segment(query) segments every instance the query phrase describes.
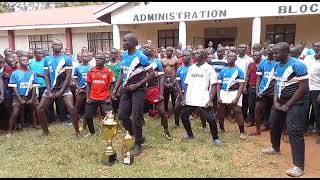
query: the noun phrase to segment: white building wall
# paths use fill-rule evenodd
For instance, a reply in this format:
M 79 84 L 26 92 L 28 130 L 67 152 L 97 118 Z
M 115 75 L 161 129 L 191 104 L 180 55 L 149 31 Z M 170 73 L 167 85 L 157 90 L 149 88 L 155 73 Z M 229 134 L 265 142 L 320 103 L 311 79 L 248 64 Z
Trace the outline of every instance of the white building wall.
M 73 33 L 72 36 L 73 51 L 75 55 L 80 52 L 81 52 L 81 48 L 83 47 L 87 47 L 88 49 L 87 34 L 88 33 Z
M 28 36 L 26 35 L 15 35 L 15 49 L 17 50 L 21 50 L 28 51 L 29 49 Z
M 8 36 L 0 36 L 0 52 L 3 56 L 3 52 L 5 48 L 9 47 L 8 40 Z

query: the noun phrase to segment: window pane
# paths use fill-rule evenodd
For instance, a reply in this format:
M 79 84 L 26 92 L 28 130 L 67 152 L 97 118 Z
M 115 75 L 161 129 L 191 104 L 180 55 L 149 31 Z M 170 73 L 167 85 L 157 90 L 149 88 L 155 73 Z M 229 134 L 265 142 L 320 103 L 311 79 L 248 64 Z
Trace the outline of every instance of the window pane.
M 284 25 L 276 25 L 276 33 L 285 33 L 286 30 L 286 26 Z
M 28 38 L 29 42 L 32 41 L 34 41 L 34 36 L 29 35 Z
M 47 36 L 48 40 L 48 41 L 52 41 L 52 35 L 50 34 Z
M 284 34 L 277 34 L 275 37 L 275 43 L 281 42 L 285 41 L 285 37 Z
M 177 49 L 179 41 L 179 40 L 178 36 L 177 38 L 174 38 L 174 45 Z
M 166 37 L 173 37 L 174 36 L 174 32 L 170 30 L 168 31 L 166 31 Z
M 267 25 L 266 28 L 266 32 L 269 33 L 274 33 L 274 26 L 272 25 Z
M 272 35 L 266 35 L 265 41 L 268 42 L 274 43 L 274 36 Z
M 43 41 L 47 41 L 47 35 L 41 35 L 41 40 Z
M 109 39 L 112 40 L 113 38 L 113 33 L 109 32 Z
M 36 48 L 41 48 L 42 47 L 41 42 L 36 42 Z
M 164 46 L 165 46 L 165 39 L 159 39 L 159 47 Z
M 96 40 L 95 43 L 95 50 L 98 51 L 98 50 L 102 50 L 102 44 L 101 40 Z
M 35 41 L 40 41 L 40 35 L 36 35 L 35 37 Z
M 173 39 L 171 38 L 167 38 L 166 41 L 166 46 L 173 46 Z
M 109 33 L 105 32 L 106 33 L 102 33 L 102 39 L 109 39 Z
M 94 34 L 92 33 L 88 33 L 88 38 L 87 36 L 88 40 L 93 40 L 94 38 Z
M 295 34 L 291 33 L 292 34 L 287 34 L 286 37 L 286 41 L 289 43 L 294 43 L 295 39 Z
M 165 31 L 159 31 L 159 36 L 160 38 L 164 38 L 166 35 Z
M 174 37 L 179 37 L 179 30 L 175 30 L 174 33 Z
M 95 39 L 101 39 L 102 37 L 102 33 L 95 33 Z
M 294 24 L 289 24 L 291 25 L 287 25 L 286 32 L 289 33 L 294 33 L 296 28 Z

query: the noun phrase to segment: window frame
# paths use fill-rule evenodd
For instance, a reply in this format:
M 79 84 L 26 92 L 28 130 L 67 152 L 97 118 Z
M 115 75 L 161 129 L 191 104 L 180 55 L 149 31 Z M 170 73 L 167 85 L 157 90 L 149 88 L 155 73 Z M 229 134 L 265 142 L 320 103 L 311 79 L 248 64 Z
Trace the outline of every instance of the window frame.
M 111 32 L 89 32 L 91 33 L 87 33 L 87 38 L 88 50 L 91 52 L 95 53 L 99 50 L 102 50 L 103 52 L 109 48 L 112 48 L 113 46 L 113 33 Z M 98 49 L 98 47 L 100 48 L 101 46 L 101 49 Z M 93 46 L 95 47 L 92 47 Z
M 293 44 L 295 43 L 296 33 L 296 24 L 267 24 L 266 27 L 265 37 L 265 41 L 271 40 L 270 39 L 270 37 L 272 37 L 271 42 L 273 44 L 278 43 L 278 41 L 276 39 L 277 36 L 283 36 L 283 41 L 286 42 L 290 44 L 292 43 Z M 277 29 L 280 29 L 283 28 L 283 32 L 277 31 Z M 292 38 L 293 39 L 289 39 L 290 35 Z M 291 27 L 294 30 L 290 30 Z M 267 31 L 271 29 L 273 30 L 271 31 Z
M 43 50 L 47 50 L 51 52 L 52 51 L 52 47 L 51 47 L 53 39 L 53 34 L 41 34 L 39 35 L 28 35 L 28 40 L 29 50 L 33 52 L 35 48 L 42 48 Z M 38 47 L 39 45 L 39 43 L 41 47 Z M 38 46 L 37 45 L 38 43 Z
M 165 48 L 169 46 L 176 47 L 178 46 L 179 42 L 179 29 L 170 29 L 166 30 L 158 30 L 158 48 L 161 48 L 159 47 L 164 46 Z M 167 41 L 170 40 L 172 41 L 172 45 L 167 44 Z M 164 45 L 160 43 L 162 39 L 162 42 L 164 39 Z M 163 37 L 159 36 L 163 33 L 164 33 L 164 36 Z M 166 35 L 168 34 L 171 33 L 172 35 L 173 36 L 168 35 L 170 36 Z

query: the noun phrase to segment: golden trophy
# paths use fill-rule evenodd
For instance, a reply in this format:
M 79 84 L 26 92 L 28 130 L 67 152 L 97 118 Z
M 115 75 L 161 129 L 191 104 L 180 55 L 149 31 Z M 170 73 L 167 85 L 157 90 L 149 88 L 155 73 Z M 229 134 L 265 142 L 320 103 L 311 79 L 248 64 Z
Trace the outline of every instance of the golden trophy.
M 113 112 L 108 112 L 102 122 L 103 133 L 104 137 L 107 142 L 107 146 L 106 150 L 103 154 L 102 159 L 102 164 L 110 166 L 114 164 L 117 160 L 117 154 L 114 150 L 113 146 L 112 145 L 112 140 L 115 138 L 118 131 L 118 124 L 114 119 L 114 115 L 111 113 Z
M 125 152 L 124 151 L 125 155 L 124 153 L 123 163 L 127 165 L 132 165 L 134 160 L 133 156 L 130 151 L 134 144 L 134 141 L 132 137 L 127 130 L 127 133 L 123 141 Z

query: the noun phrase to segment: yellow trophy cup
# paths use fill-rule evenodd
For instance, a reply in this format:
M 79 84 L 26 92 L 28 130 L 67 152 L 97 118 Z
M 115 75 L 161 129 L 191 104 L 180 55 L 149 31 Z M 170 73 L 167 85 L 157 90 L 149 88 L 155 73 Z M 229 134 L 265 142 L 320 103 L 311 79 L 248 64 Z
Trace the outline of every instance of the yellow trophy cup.
M 123 141 L 125 152 L 124 156 L 123 163 L 127 165 L 132 165 L 134 160 L 133 156 L 130 151 L 134 144 L 134 139 L 133 141 L 132 135 L 131 137 L 128 131 L 127 132 L 127 133 Z
M 118 131 L 118 124 L 114 119 L 114 115 L 111 113 L 113 112 L 108 112 L 102 122 L 103 133 L 104 137 L 107 142 L 107 146 L 106 150 L 103 154 L 102 159 L 102 164 L 110 166 L 114 164 L 117 160 L 117 155 L 112 145 L 112 141 L 115 137 Z

